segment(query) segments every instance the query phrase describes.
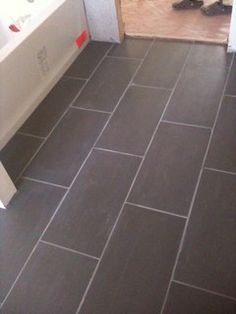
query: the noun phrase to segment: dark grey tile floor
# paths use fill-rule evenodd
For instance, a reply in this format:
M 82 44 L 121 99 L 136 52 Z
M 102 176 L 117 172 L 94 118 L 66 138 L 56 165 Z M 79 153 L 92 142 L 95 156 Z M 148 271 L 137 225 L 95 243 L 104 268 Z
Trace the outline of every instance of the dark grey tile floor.
M 122 45 L 91 42 L 54 88 L 0 154 L 0 158 L 19 189 L 6 211 L 0 211 L 0 314 L 236 314 L 236 87 L 236 58 L 226 53 L 222 46 L 164 41 L 126 39 Z

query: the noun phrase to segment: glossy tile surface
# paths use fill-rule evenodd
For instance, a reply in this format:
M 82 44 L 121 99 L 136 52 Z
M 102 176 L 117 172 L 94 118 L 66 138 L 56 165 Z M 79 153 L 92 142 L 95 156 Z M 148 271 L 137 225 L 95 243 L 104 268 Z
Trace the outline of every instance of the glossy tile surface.
M 129 201 L 145 206 L 182 215 L 187 215 L 203 159 L 208 140 L 210 135 L 208 130 L 184 126 L 167 124 L 162 123 L 153 141 L 130 195 Z
M 126 39 L 120 46 L 103 43 L 91 43 L 78 58 L 62 81 L 58 83 L 48 97 L 50 104 L 43 102 L 27 122 L 27 132 L 39 132 L 47 139 L 24 133 L 17 133 L 0 154 L 0 158 L 13 178 L 20 177 L 16 182 L 18 192 L 6 211 L 0 211 L 0 314 L 196 314 L 235 314 L 236 294 L 236 241 L 235 232 L 236 228 L 235 107 L 234 87 L 235 65 L 223 46 L 180 42 L 174 41 Z M 69 103 L 81 86 L 80 74 L 87 78 L 86 86 L 71 107 Z M 2 184 L 0 177 L 0 200 Z
M 198 314 L 204 314 L 202 313 L 211 314 L 232 314 L 236 313 L 236 301 L 224 298 L 220 296 L 210 294 L 200 290 L 175 283 L 173 283 L 171 287 L 170 294 L 163 314 L 181 314 L 185 313 Z
M 101 110 L 109 112 L 112 112 L 119 100 L 122 95 L 135 72 L 140 62 L 139 60 L 112 58 L 106 58 L 102 63 L 93 76 L 89 82 L 83 90 L 74 104 L 76 106 L 89 109 Z
M 0 287 L 0 302 L 3 300 L 25 262 L 28 256 L 32 250 L 42 232 L 48 223 L 56 208 L 64 194 L 66 190 L 38 183 L 25 180 L 20 182 L 17 193 L 6 210 L 0 212 L 0 237 L 1 241 L 0 250 L 0 276 L 1 280 Z
M 221 110 L 219 114 L 215 131 L 206 162 L 206 166 L 217 169 L 227 171 L 236 172 L 236 143 L 235 139 L 236 129 L 236 97 L 225 97 L 222 104 Z
M 133 154 L 142 155 L 144 154 L 147 147 L 168 100 L 171 91 L 161 90 L 132 86 L 126 93 L 109 123 L 102 135 L 97 145 L 98 147 L 102 147 L 108 149 L 120 151 Z
M 206 289 L 215 291 L 236 298 L 236 271 L 235 267 L 236 259 L 236 251 L 235 253 L 236 241 L 235 231 L 236 225 L 236 214 L 235 210 L 236 202 L 236 196 L 235 192 L 236 182 L 236 175 L 232 175 L 210 171 L 205 171 L 202 178 L 188 228 L 185 242 L 184 242 L 175 277 L 177 279 Z
M 39 314 L 48 314 L 57 313 L 64 314 L 75 313 L 77 307 L 82 297 L 88 283 L 91 275 L 96 265 L 96 261 L 87 257 L 50 246 L 41 243 L 37 248 L 14 289 L 12 291 L 2 310 L 3 314 L 11 314 L 15 313 L 22 314 L 30 313 Z
M 67 186 L 70 184 L 83 162 L 105 124 L 108 117 L 107 114 L 91 112 L 75 109 L 70 109 L 61 121 L 48 140 L 34 159 L 28 169 L 26 170 L 25 175 L 36 179 L 45 180 L 54 183 Z
M 137 74 L 134 79 L 134 83 L 150 86 L 156 87 L 173 88 L 183 66 L 190 48 L 192 44 L 186 43 L 174 42 L 160 41 L 156 41 L 149 52 Z
M 108 55 L 110 56 L 119 57 L 139 58 L 142 59 L 145 55 L 149 48 L 152 42 L 152 40 L 143 39 L 127 38 L 121 43 L 123 44 L 115 44 L 113 48 L 110 51 Z
M 236 96 L 236 58 L 234 58 L 234 60 L 233 65 L 231 70 L 229 79 L 226 89 L 226 94 L 231 95 L 232 95 Z
M 218 67 L 217 68 L 207 67 L 190 64 L 188 64 L 184 70 L 183 75 L 182 75 L 165 114 L 164 119 L 171 121 L 193 124 L 210 127 L 212 127 L 216 116 L 217 110 L 219 106 L 224 86 L 227 73 L 227 69 Z
M 13 181 L 15 181 L 21 172 L 33 156 L 41 144 L 42 143 L 42 139 L 35 138 L 27 136 L 20 134 L 15 134 L 8 144 L 0 151 L 0 159 L 6 170 Z
M 222 16 L 208 17 L 201 14 L 200 10 L 176 11 L 172 9 L 172 4 L 175 0 L 121 0 L 121 4 L 123 19 L 125 26 L 125 31 L 127 35 L 134 36 L 139 36 L 174 39 L 191 40 L 219 43 L 226 43 L 228 38 L 230 23 L 230 16 Z
M 136 172 L 140 162 L 139 158 L 99 151 L 94 151 L 79 176 L 46 233 L 44 239 L 51 242 L 96 256 L 100 256 L 110 232 L 119 213 L 126 196 L 127 192 Z
M 128 205 L 127 204 L 122 215 L 98 270 L 96 277 L 85 300 L 84 305 L 79 313 L 83 314 L 92 313 L 96 314 L 111 313 L 117 314 L 124 313 L 150 314 L 159 313 L 166 290 L 175 258 L 184 223 L 183 219 L 162 214 Z
M 83 78 L 87 79 L 92 73 L 101 60 L 105 55 L 108 51 L 110 49 L 111 45 L 110 43 L 96 42 L 90 42 L 84 50 L 79 56 L 76 60 L 67 71 L 64 75 L 69 76 Z
M 46 97 L 29 118 L 24 124 L 20 130 L 24 132 L 39 136 L 46 137 L 52 129 L 55 124 L 69 106 L 81 89 L 85 82 L 84 80 L 76 79 L 71 79 L 65 77 L 59 81 L 53 89 Z

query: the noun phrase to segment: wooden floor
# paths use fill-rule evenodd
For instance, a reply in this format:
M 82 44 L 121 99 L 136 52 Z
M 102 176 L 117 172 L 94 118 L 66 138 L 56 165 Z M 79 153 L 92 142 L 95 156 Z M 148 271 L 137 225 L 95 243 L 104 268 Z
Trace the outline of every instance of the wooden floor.
M 217 43 L 226 43 L 229 32 L 230 20 L 230 16 L 205 17 L 201 14 L 200 10 L 182 11 L 174 11 L 171 6 L 174 0 L 121 0 L 123 20 L 125 24 L 125 30 L 127 35 L 134 36 L 164 38 L 190 40 Z

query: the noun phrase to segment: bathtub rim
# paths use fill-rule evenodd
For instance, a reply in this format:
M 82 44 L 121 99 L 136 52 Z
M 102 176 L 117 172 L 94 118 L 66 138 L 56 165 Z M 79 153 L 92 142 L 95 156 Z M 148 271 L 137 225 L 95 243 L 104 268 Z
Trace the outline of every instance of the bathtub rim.
M 0 63 L 4 61 L 25 39 L 29 36 L 46 20 L 61 6 L 64 5 L 62 4 L 68 0 L 53 0 L 53 1 L 40 11 L 40 13 L 31 20 L 29 24 L 25 26 L 25 28 L 20 32 L 16 34 L 14 38 L 5 44 L 0 50 Z

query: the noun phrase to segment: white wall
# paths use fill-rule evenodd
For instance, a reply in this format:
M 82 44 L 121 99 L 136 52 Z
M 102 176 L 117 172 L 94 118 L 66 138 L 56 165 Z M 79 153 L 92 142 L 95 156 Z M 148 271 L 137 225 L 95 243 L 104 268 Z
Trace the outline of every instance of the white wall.
M 231 24 L 229 38 L 228 47 L 228 51 L 231 52 L 236 52 L 236 0 L 234 0 L 233 5 L 233 10 L 231 18 Z
M 89 26 L 91 36 L 92 40 L 114 42 L 120 42 L 123 38 L 124 34 L 123 25 L 121 17 L 120 0 L 84 0 L 86 9 Z

